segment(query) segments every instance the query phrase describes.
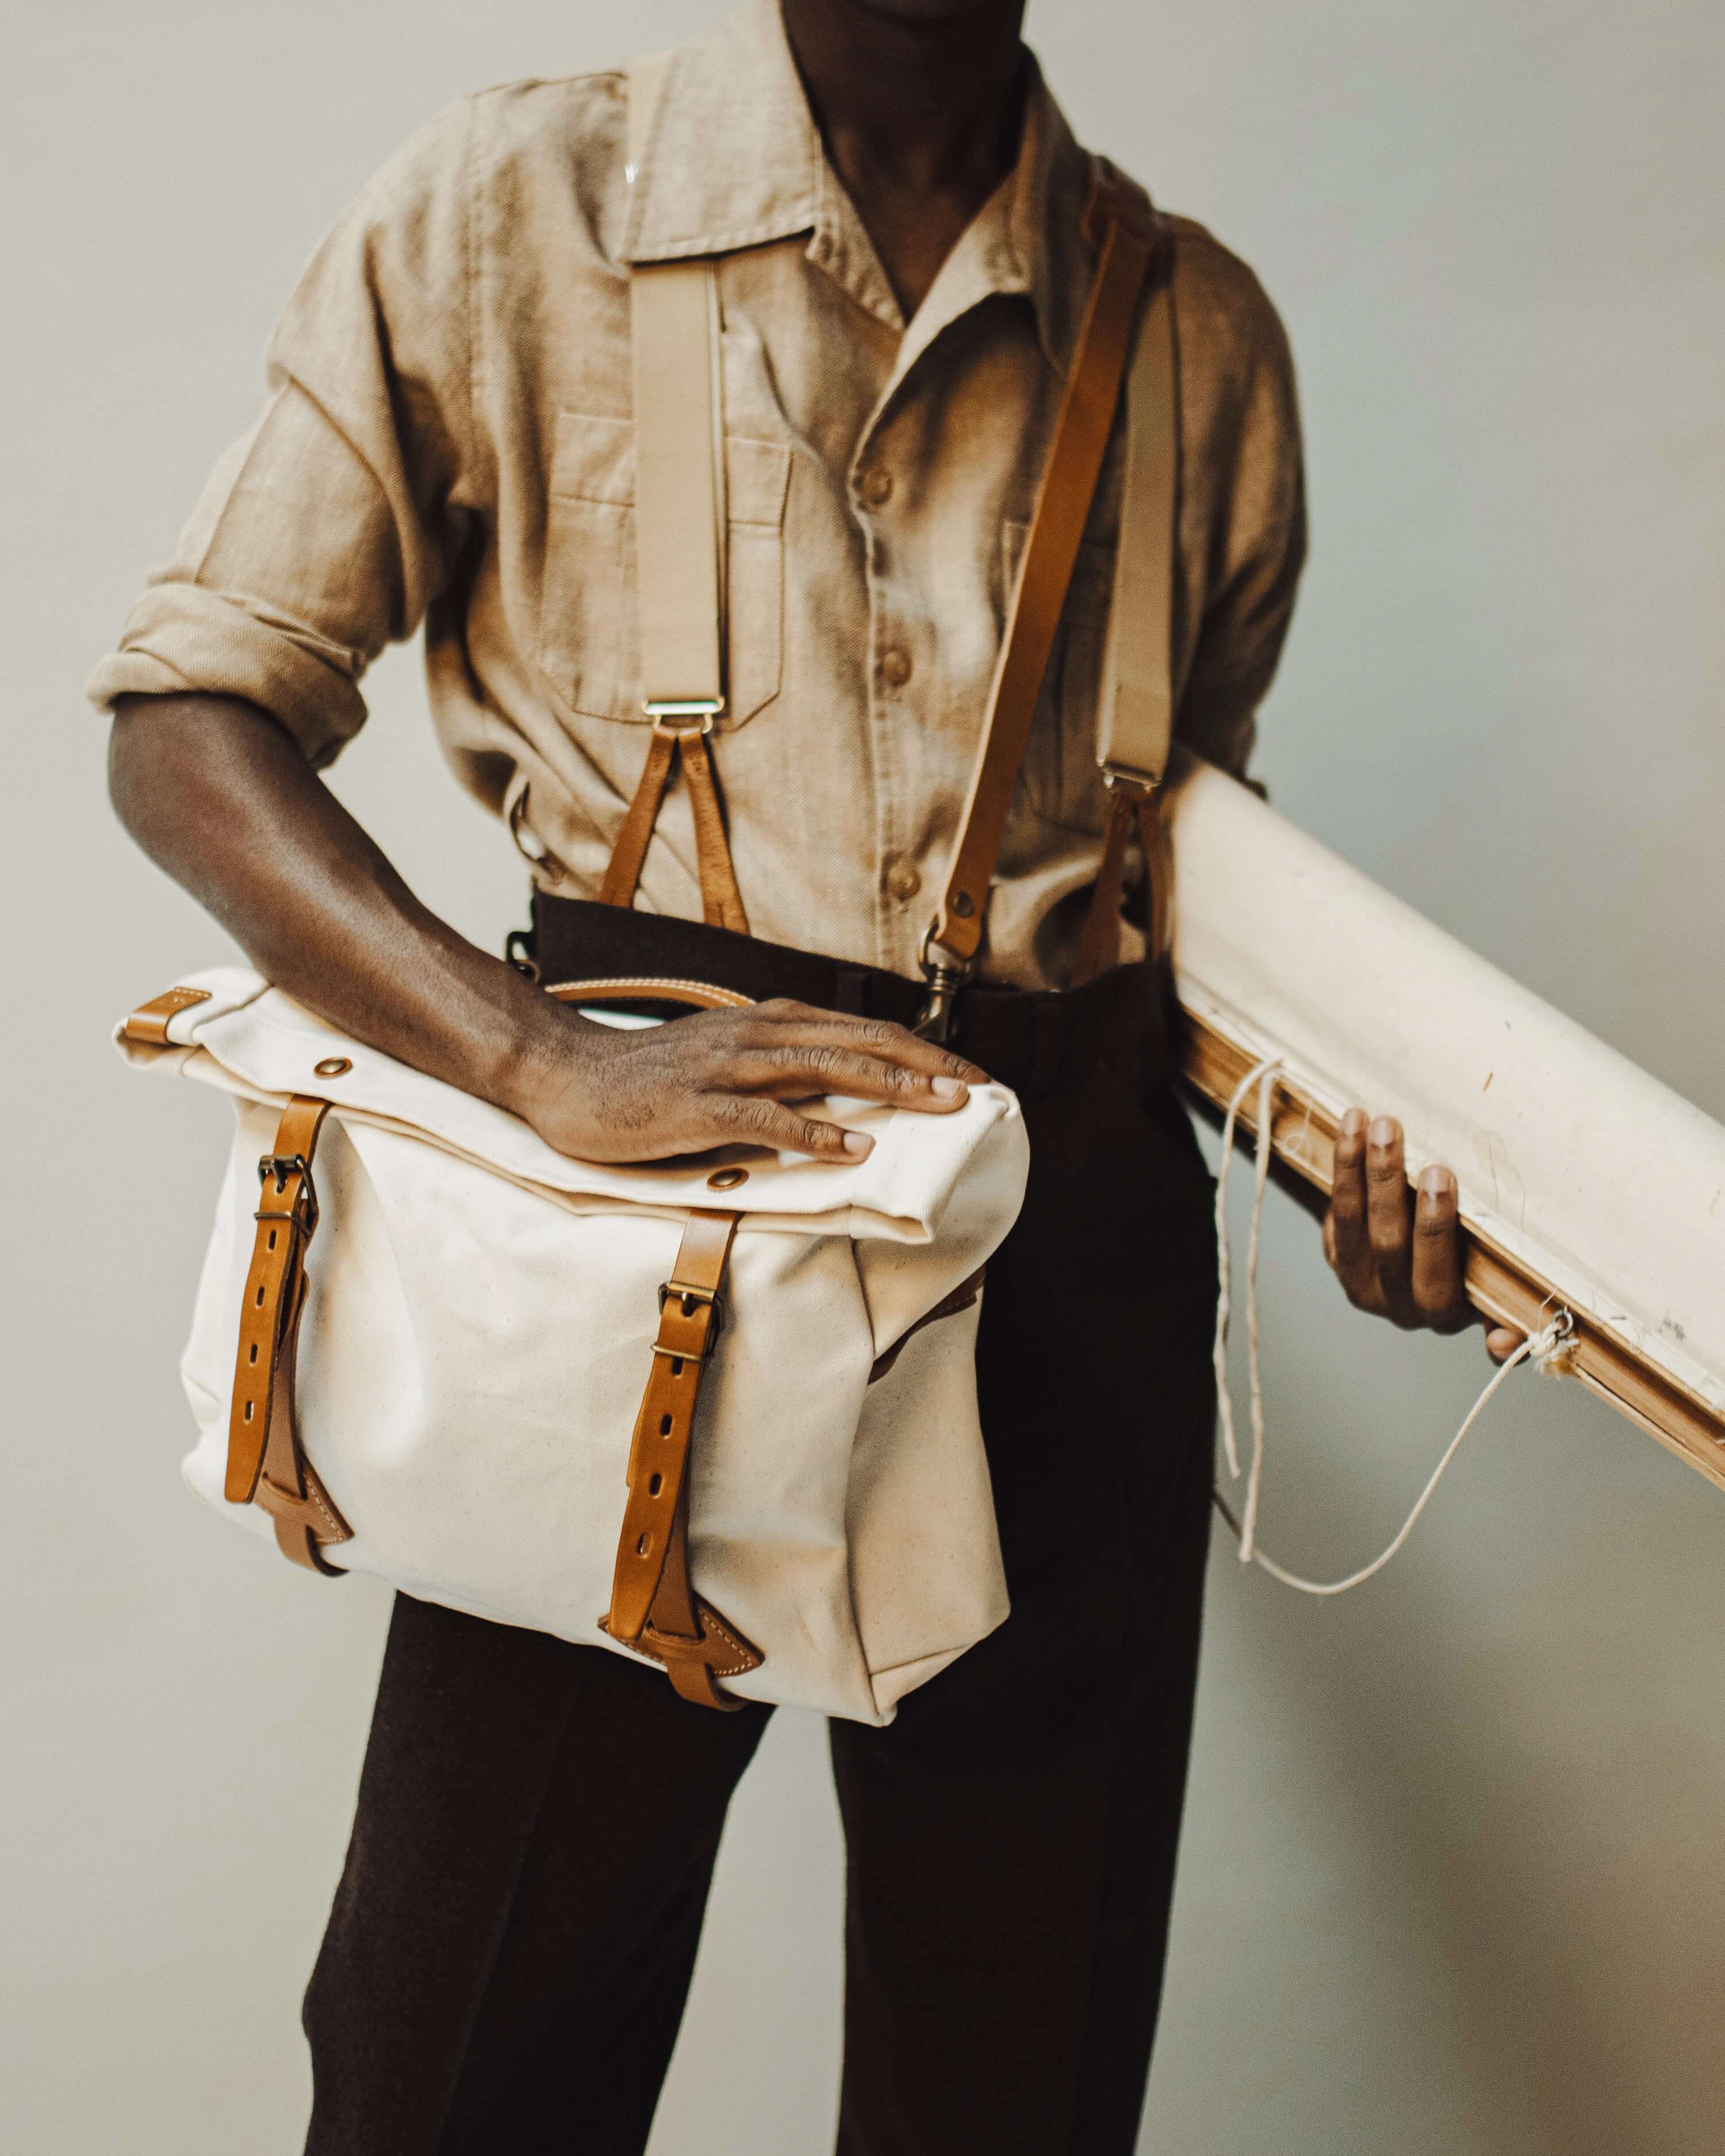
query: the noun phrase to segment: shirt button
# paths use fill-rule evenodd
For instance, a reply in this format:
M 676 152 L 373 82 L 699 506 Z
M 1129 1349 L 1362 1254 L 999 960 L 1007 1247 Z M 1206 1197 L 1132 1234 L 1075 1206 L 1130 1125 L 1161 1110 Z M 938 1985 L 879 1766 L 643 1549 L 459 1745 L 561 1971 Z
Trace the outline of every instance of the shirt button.
M 901 858 L 892 865 L 886 877 L 887 890 L 893 899 L 901 903 L 907 903 L 916 896 L 922 887 L 922 878 L 914 863 Z
M 908 681 L 912 670 L 910 655 L 902 648 L 892 647 L 883 653 L 880 664 L 881 677 L 888 686 L 894 689 L 902 688 Z
M 871 468 L 863 475 L 860 483 L 860 490 L 864 501 L 870 507 L 878 509 L 885 506 L 892 495 L 894 482 L 891 472 L 884 467 L 876 466 Z

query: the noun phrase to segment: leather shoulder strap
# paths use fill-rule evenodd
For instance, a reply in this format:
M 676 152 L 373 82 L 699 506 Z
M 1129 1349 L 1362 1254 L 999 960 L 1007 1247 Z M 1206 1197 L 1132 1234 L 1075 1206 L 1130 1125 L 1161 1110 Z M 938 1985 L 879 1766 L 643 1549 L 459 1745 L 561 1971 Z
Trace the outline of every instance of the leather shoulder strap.
M 718 287 L 716 268 L 710 259 L 634 264 L 630 272 L 631 335 L 635 442 L 638 603 L 645 710 L 655 716 L 715 717 L 724 710 L 725 475 L 722 439 Z M 657 54 L 631 66 L 629 80 L 628 164 L 631 182 L 650 154 L 654 119 L 670 56 Z
M 988 894 L 1029 733 L 1115 414 L 1145 282 L 1165 245 L 1164 234 L 1144 192 L 1098 158 L 1086 232 L 1098 249 L 1098 264 L 1041 484 L 995 675 L 983 738 L 961 819 L 958 839 L 937 911 L 925 939 L 925 965 L 935 992 L 924 1024 L 939 1031 L 944 1014 L 935 1007 L 963 978 L 980 946 Z

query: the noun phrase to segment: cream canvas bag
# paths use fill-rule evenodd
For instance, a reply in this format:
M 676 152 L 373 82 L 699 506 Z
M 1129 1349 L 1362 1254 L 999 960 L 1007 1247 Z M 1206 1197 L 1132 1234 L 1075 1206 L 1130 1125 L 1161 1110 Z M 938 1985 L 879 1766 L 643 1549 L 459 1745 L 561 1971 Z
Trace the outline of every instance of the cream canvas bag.
M 1017 1216 L 1029 1160 L 1023 1122 L 1009 1091 L 983 1085 L 950 1116 L 845 1102 L 842 1116 L 876 1140 L 867 1160 L 836 1164 L 737 1148 L 691 1162 L 595 1167 L 558 1154 L 516 1118 L 340 1034 L 244 968 L 199 973 L 121 1027 L 126 1056 L 229 1093 L 238 1124 L 181 1369 L 200 1435 L 184 1470 L 195 1493 L 314 1568 L 371 1571 L 422 1599 L 666 1663 L 680 1690 L 709 1704 L 762 1698 L 884 1724 L 901 1697 L 1003 1621 L 1008 1607 L 974 1387 L 978 1272 Z

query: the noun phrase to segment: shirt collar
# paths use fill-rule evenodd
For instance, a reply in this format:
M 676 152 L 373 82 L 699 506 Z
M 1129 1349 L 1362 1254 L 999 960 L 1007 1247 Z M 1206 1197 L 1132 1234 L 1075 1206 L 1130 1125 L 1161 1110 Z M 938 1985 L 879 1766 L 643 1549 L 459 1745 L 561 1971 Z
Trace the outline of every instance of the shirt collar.
M 903 326 L 855 211 L 828 165 L 783 31 L 778 0 L 750 0 L 672 55 L 650 136 L 634 182 L 621 257 L 627 262 L 652 262 L 727 253 L 809 233 L 809 254 L 871 312 Z M 963 239 L 922 310 L 928 334 L 992 292 L 1028 295 L 1047 357 L 1063 375 L 1075 344 L 1094 263 L 1080 228 L 1090 187 L 1090 166 L 1032 58 L 1019 162 Z

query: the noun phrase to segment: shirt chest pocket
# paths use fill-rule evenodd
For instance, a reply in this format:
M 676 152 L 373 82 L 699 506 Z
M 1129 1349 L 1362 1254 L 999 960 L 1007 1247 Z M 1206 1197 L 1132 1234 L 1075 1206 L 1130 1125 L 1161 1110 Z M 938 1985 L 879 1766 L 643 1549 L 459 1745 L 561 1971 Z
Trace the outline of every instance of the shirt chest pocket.
M 551 480 L 539 624 L 538 663 L 556 692 L 580 715 L 644 723 L 636 584 L 634 430 L 632 422 L 566 411 L 559 413 Z M 726 454 L 728 526 L 726 551 L 727 708 L 721 729 L 739 726 L 777 696 L 782 683 L 784 606 L 783 526 L 791 467 L 791 449 L 783 443 L 727 435 Z
M 1021 781 L 1024 798 L 1042 819 L 1090 835 L 1101 833 L 1107 819 L 1107 797 L 1096 761 L 1096 732 L 1116 558 L 1116 548 L 1087 542 L 1081 543 L 1026 749 Z M 1009 521 L 1002 534 L 1005 590 L 1011 592 L 1029 531 L 1025 524 Z

